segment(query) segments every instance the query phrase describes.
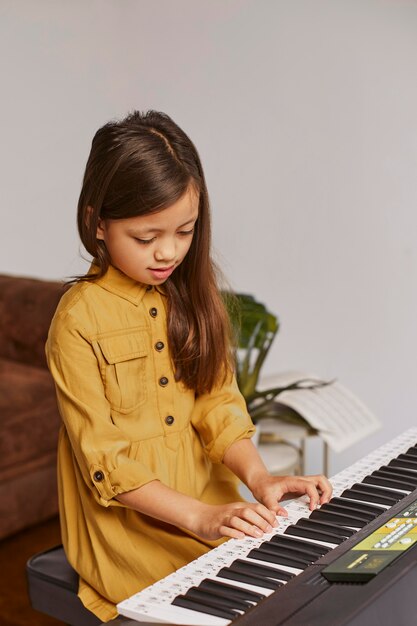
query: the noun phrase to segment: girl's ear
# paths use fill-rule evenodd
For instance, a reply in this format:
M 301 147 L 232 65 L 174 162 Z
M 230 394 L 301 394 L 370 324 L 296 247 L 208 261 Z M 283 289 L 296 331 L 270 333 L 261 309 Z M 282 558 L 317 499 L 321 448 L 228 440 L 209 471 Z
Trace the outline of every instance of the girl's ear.
M 101 218 L 99 218 L 97 226 L 96 237 L 96 238 L 100 240 L 104 240 L 105 238 L 105 220 L 104 220 Z
M 96 239 L 104 240 L 105 230 L 105 221 L 99 217 L 96 232 Z M 87 206 L 85 214 L 85 222 L 87 229 L 90 229 L 91 222 L 94 218 L 94 210 L 92 206 Z

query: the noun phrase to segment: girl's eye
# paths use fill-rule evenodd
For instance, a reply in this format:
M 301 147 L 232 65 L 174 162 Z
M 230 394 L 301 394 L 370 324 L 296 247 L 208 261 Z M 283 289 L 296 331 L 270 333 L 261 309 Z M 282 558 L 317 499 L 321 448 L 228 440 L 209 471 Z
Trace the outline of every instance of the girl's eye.
M 148 239 L 135 238 L 139 243 L 145 245 L 149 244 L 153 242 L 154 238 Z
M 191 229 L 186 231 L 180 231 L 179 234 L 184 236 L 191 235 L 194 233 L 194 228 Z

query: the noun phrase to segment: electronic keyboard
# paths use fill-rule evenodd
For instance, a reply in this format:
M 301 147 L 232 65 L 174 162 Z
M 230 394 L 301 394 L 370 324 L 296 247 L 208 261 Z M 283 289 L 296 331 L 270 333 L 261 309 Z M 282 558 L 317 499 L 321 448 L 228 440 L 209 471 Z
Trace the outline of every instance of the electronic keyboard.
M 417 550 L 413 547 L 417 539 L 417 429 L 411 429 L 331 478 L 333 496 L 330 502 L 310 512 L 306 495 L 285 505 L 288 518 L 278 517 L 279 526 L 261 538 L 231 539 L 156 583 L 118 604 L 119 614 L 138 621 L 203 626 L 268 626 L 345 625 L 353 626 L 417 624 Z

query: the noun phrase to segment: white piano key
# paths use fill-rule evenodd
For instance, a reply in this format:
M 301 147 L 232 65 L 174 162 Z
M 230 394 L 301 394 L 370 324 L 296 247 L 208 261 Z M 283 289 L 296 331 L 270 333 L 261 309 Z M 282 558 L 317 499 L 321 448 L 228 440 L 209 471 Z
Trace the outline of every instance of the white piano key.
M 333 549 L 338 545 L 340 544 L 336 544 L 315 539 L 292 534 L 290 535 L 283 535 L 286 537 L 290 537 L 298 540 L 303 541 L 307 544 L 313 544 Z
M 276 569 L 280 569 L 289 573 L 296 575 L 300 574 L 303 570 L 301 569 L 292 567 L 287 565 L 283 565 L 276 563 L 276 564 L 268 561 L 264 561 L 259 559 L 254 559 L 245 557 L 241 557 L 249 563 L 253 562 L 261 565 L 275 567 Z
M 166 623 L 187 626 L 227 626 L 232 622 L 229 620 L 174 605 L 149 605 L 146 603 L 138 603 L 126 601 L 123 611 L 123 615 L 138 621 L 160 623 Z
M 266 597 L 273 594 L 274 590 L 264 587 L 254 585 L 239 581 L 235 581 L 231 579 L 220 576 L 206 578 L 209 579 L 219 581 L 227 584 L 236 586 L 237 588 L 241 588 L 258 593 L 265 595 Z

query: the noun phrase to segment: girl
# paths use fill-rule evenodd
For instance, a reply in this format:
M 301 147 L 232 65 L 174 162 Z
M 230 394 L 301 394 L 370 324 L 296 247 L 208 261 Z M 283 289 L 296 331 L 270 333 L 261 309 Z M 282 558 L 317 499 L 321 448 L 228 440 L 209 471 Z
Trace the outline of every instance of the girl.
M 289 492 L 309 495 L 311 508 L 329 500 L 332 488 L 323 476 L 299 477 L 270 477 L 250 439 L 254 429 L 233 375 L 228 319 L 219 294 L 210 253 L 210 225 L 208 196 L 203 171 L 196 149 L 185 133 L 166 115 L 152 111 L 145 114 L 135 112 L 119 122 L 108 123 L 95 134 L 86 168 L 78 208 L 78 227 L 82 242 L 94 259 L 89 271 L 64 295 L 54 316 L 47 343 L 48 363 L 54 379 L 63 423 L 59 440 L 59 498 L 63 542 L 69 561 L 80 576 L 79 595 L 85 606 L 105 622 L 116 616 L 115 604 L 201 555 L 228 537 L 260 536 L 276 525 L 276 514 L 286 515 L 278 502 Z M 242 502 L 237 489 L 238 476 L 254 494 L 257 503 Z

